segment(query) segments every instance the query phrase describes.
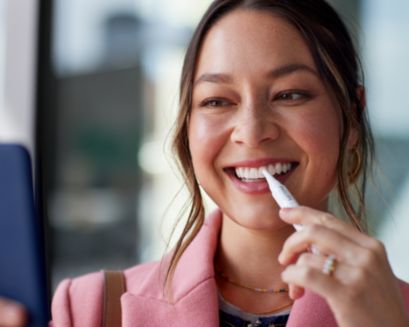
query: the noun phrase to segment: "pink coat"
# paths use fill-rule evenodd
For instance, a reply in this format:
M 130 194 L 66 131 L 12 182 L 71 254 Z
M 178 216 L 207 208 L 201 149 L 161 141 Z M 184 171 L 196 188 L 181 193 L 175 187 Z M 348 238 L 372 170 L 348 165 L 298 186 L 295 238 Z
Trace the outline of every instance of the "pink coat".
M 186 326 L 209 327 L 219 326 L 218 311 L 217 289 L 214 274 L 213 261 L 218 239 L 218 234 L 221 223 L 221 213 L 216 211 L 209 216 L 204 226 L 181 258 L 174 276 L 174 303 L 169 303 L 164 297 L 162 289 L 163 281 L 161 274 L 164 270 L 164 266 L 160 262 L 141 265 L 125 270 L 127 292 L 121 296 L 123 327 L 148 326 L 173 326 L 182 327 Z M 101 323 L 103 291 L 103 275 L 101 271 L 70 280 L 64 280 L 59 286 L 55 294 L 52 305 L 52 313 L 53 321 L 50 326 L 58 327 L 75 326 L 100 327 Z M 292 327 L 297 326 L 310 327 L 323 326 L 329 327 L 337 326 L 332 313 L 326 302 L 319 296 L 311 292 L 307 291 L 303 297 L 295 302 L 291 311 L 287 326 Z M 409 312 L 409 285 L 400 281 L 400 284 L 406 307 Z

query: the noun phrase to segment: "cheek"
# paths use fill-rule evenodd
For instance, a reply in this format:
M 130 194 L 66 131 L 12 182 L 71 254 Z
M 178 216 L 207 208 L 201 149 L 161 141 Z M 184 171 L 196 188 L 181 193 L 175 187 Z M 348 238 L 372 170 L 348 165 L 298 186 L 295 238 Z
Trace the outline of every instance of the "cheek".
M 303 172 L 302 176 L 293 187 L 297 191 L 295 194 L 304 205 L 322 209 L 326 209 L 328 195 L 335 186 L 336 182 L 337 163 L 339 154 L 340 125 L 336 115 L 329 114 L 327 106 L 326 110 L 317 110 L 317 113 L 313 115 L 306 115 L 301 119 L 297 119 L 293 124 L 293 132 L 292 137 L 299 147 L 303 154 L 302 164 Z
M 328 110 L 322 110 L 317 115 L 306 117 L 299 122 L 300 127 L 296 129 L 300 134 L 300 145 L 309 158 L 310 163 L 329 174 L 335 173 L 335 166 L 338 159 L 339 153 L 340 126 L 337 114 Z
M 193 165 L 198 179 L 202 178 L 203 173 L 206 173 L 215 160 L 220 150 L 224 143 L 222 135 L 223 133 L 221 127 L 211 120 L 207 119 L 198 114 L 192 113 L 189 123 L 188 135 L 189 141 L 189 147 L 192 158 Z
M 337 129 L 333 129 L 328 126 L 324 125 L 312 126 L 310 125 L 304 129 L 303 136 L 304 134 L 303 142 L 307 151 L 312 154 L 316 156 L 326 156 L 329 154 L 338 153 L 339 138 L 339 134 Z

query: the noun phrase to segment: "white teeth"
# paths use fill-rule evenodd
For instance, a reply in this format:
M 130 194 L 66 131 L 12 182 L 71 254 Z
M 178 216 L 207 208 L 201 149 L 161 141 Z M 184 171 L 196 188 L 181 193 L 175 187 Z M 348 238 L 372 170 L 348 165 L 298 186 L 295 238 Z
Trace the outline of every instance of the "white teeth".
M 283 170 L 283 165 L 280 163 L 279 162 L 276 166 L 276 172 L 277 174 L 281 174 L 281 173 Z
M 273 175 L 277 175 L 288 172 L 291 168 L 291 163 L 278 163 L 276 164 L 269 164 L 271 165 L 256 168 L 244 167 L 239 167 L 235 168 L 235 172 L 236 174 L 239 178 L 249 180 L 264 179 L 264 177 L 263 172 L 262 174 L 263 169 L 267 169 L 269 173 Z
M 271 165 L 267 166 L 267 168 L 268 172 L 272 175 L 276 175 L 276 170 L 275 165 Z

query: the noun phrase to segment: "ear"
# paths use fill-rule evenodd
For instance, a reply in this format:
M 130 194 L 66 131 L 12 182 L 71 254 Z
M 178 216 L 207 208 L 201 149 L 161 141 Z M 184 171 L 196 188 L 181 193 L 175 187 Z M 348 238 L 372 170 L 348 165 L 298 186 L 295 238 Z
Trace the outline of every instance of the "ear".
M 359 101 L 360 105 L 361 106 L 357 106 L 355 103 L 353 110 L 365 110 L 366 106 L 366 94 L 365 89 L 363 85 L 359 85 L 357 88 L 356 92 L 357 96 L 357 101 Z M 348 138 L 348 150 L 350 150 L 354 148 L 357 144 L 359 140 L 359 134 L 357 128 L 357 126 L 352 126 Z

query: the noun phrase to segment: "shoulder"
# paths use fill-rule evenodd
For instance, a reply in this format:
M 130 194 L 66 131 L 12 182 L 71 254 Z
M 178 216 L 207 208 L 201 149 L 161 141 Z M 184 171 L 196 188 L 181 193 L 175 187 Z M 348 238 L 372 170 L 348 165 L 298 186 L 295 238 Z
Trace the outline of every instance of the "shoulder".
M 100 320 L 102 307 L 103 289 L 104 277 L 102 271 L 89 274 L 72 279 L 65 279 L 59 284 L 54 295 L 52 303 L 52 312 L 53 326 L 71 326 L 84 325 L 92 327 L 95 326 L 100 326 L 101 322 Z
M 63 280 L 58 286 L 54 294 L 52 304 L 52 321 L 50 326 L 78 326 L 101 327 L 102 305 L 104 293 L 104 275 L 103 271 L 99 271 L 81 276 L 76 278 Z M 146 283 L 152 285 L 152 279 L 155 273 L 160 267 L 160 263 L 157 262 L 138 265 L 128 269 L 124 270 L 127 291 L 139 293 Z
M 161 298 L 163 294 L 164 284 L 167 266 L 165 262 L 167 262 L 168 256 L 164 261 L 145 263 L 128 269 L 124 271 L 124 274 L 126 282 L 126 288 L 127 292 L 136 295 L 141 295 L 148 296 L 156 298 Z

